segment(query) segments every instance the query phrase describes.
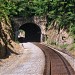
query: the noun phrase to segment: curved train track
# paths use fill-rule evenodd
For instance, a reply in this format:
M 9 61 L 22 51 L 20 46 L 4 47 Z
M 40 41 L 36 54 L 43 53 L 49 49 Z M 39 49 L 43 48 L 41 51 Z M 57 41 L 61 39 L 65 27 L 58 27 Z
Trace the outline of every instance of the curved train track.
M 61 54 L 46 46 L 41 44 L 35 43 L 35 45 L 36 45 L 40 48 L 41 48 L 45 55 L 46 60 L 45 61 L 45 65 L 44 74 L 42 75 L 75 75 L 75 72 L 71 66 L 67 61 Z

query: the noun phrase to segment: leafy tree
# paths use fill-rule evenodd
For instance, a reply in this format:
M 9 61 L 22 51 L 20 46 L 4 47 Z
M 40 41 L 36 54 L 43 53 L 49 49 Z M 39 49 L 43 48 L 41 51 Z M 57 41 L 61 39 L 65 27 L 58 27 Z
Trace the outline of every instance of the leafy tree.
M 57 22 L 60 28 L 68 29 L 70 31 L 71 31 L 70 28 L 71 30 L 74 26 L 75 28 L 75 1 L 73 0 L 60 0 L 62 1 L 58 0 L 52 0 L 54 1 L 48 0 L 15 0 L 17 1 L 13 0 L 9 1 L 11 0 L 0 0 L 0 18 L 1 20 L 3 16 L 7 21 L 9 18 L 9 16 L 23 16 L 28 17 L 36 15 L 41 16 L 45 16 L 43 15 L 47 16 L 48 22 L 49 23 L 51 23 L 53 21 Z
M 62 1 L 58 0 L 0 0 L 0 21 L 1 23 L 3 18 L 4 18 L 7 24 L 5 25 L 8 25 L 10 28 L 9 22 L 9 18 L 12 16 L 19 16 L 30 17 L 35 15 L 40 16 L 46 16 L 48 21 L 48 24 L 49 26 L 52 21 L 57 23 L 59 27 L 59 29 L 61 28 L 66 29 L 71 32 L 72 32 L 74 36 L 75 30 L 75 1 L 73 0 L 60 0 Z M 2 33 L 0 33 L 0 35 L 2 35 Z M 0 31 L 1 32 L 1 29 Z M 1 36 L 0 37 L 2 38 Z

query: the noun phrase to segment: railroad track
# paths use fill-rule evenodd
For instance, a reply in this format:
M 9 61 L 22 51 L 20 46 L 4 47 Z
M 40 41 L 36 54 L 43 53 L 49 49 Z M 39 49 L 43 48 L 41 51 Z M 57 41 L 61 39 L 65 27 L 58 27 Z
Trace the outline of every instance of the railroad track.
M 43 75 L 75 75 L 75 71 L 73 69 L 66 59 L 59 53 L 48 47 L 44 45 L 36 43 L 33 44 L 37 45 L 40 49 L 41 48 L 45 55 L 45 60 L 46 58 L 45 62 L 45 66 L 44 73 Z

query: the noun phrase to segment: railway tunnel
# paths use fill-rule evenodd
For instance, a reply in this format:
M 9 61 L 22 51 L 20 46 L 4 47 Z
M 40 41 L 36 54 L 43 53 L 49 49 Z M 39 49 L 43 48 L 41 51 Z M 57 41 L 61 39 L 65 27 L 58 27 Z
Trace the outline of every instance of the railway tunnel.
M 21 25 L 19 29 L 19 30 L 23 30 L 25 33 L 25 37 L 20 37 L 19 36 L 18 41 L 22 43 L 23 42 L 40 42 L 41 40 L 41 30 L 39 26 L 33 23 L 27 23 L 22 25 Z

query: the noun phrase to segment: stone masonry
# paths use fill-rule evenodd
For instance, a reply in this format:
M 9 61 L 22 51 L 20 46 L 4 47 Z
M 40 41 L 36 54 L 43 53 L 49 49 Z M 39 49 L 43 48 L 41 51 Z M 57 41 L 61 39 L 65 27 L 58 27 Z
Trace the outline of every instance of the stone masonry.
M 42 39 L 45 38 L 46 32 L 45 33 L 47 21 L 45 16 L 44 18 L 43 16 L 41 17 L 35 16 L 33 17 L 26 18 L 24 17 L 15 17 L 12 19 L 13 25 L 14 23 L 14 27 L 15 39 L 17 40 L 18 33 L 20 26 L 22 26 L 24 24 L 29 23 L 33 23 L 39 26 L 41 30 L 41 40 L 40 38 L 41 42 L 45 41 Z

